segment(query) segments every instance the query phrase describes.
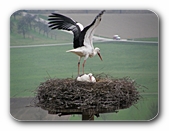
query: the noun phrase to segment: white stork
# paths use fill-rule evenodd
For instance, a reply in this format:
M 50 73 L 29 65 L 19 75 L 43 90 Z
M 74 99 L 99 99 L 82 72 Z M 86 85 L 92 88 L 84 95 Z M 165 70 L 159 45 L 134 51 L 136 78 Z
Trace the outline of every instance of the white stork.
M 72 31 L 74 35 L 73 45 L 74 49 L 66 51 L 66 52 L 70 52 L 74 53 L 79 56 L 78 65 L 78 74 L 79 76 L 80 61 L 82 57 L 84 57 L 83 68 L 83 75 L 84 73 L 84 69 L 85 63 L 88 57 L 92 57 L 96 55 L 97 53 L 100 58 L 102 61 L 101 53 L 100 55 L 100 50 L 98 47 L 94 48 L 93 46 L 93 42 L 92 38 L 96 28 L 99 24 L 101 20 L 101 17 L 105 11 L 106 10 L 103 10 L 96 16 L 94 20 L 91 24 L 87 26 L 83 29 L 83 26 L 79 23 L 70 18 L 67 17 L 63 15 L 57 13 L 53 13 L 50 15 L 48 16 L 51 17 L 47 20 L 49 20 L 49 26 L 52 30 L 55 29 L 60 29 L 70 31 Z
M 75 79 L 78 81 L 83 81 L 90 82 L 94 82 L 92 83 L 96 82 L 96 80 L 94 76 L 93 77 L 92 73 L 87 74 L 80 75 Z

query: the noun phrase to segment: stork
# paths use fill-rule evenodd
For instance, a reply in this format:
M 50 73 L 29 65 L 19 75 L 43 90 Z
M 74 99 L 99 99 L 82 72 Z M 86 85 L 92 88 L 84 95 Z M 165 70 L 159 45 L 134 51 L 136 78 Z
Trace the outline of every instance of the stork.
M 76 80 L 79 81 L 94 82 L 92 83 L 96 82 L 96 80 L 94 76 L 93 77 L 92 73 L 88 73 L 90 74 L 84 74 L 77 77 Z
M 52 30 L 55 29 L 63 30 L 72 31 L 74 35 L 73 44 L 74 49 L 66 51 L 67 52 L 71 52 L 77 55 L 78 55 L 79 59 L 78 60 L 78 76 L 79 74 L 80 62 L 82 57 L 84 57 L 84 61 L 82 67 L 83 65 L 83 75 L 84 73 L 84 68 L 86 61 L 88 57 L 92 57 L 96 55 L 97 53 L 100 58 L 102 61 L 102 57 L 100 53 L 100 49 L 98 47 L 94 48 L 93 43 L 93 36 L 96 28 L 99 24 L 101 20 L 101 17 L 105 11 L 106 10 L 103 10 L 97 15 L 92 23 L 84 28 L 83 28 L 82 24 L 79 23 L 68 17 L 57 13 L 53 13 L 50 15 L 49 16 L 49 26 Z

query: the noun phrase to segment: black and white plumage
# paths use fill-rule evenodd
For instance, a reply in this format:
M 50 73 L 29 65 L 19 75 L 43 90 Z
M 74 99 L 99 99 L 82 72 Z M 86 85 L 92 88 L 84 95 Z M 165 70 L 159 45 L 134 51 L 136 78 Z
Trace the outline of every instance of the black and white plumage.
M 72 31 L 74 35 L 73 44 L 74 49 L 66 51 L 66 52 L 70 52 L 74 53 L 79 56 L 78 67 L 78 74 L 79 76 L 80 61 L 82 57 L 84 57 L 83 68 L 83 75 L 84 73 L 84 67 L 86 60 L 88 57 L 92 57 L 96 55 L 97 53 L 100 58 L 102 61 L 102 58 L 100 54 L 100 50 L 98 47 L 94 48 L 93 45 L 93 36 L 96 28 L 99 24 L 101 20 L 101 17 L 105 11 L 106 10 L 103 10 L 96 16 L 94 20 L 91 24 L 87 26 L 83 29 L 83 26 L 79 23 L 68 17 L 57 13 L 53 13 L 48 17 L 51 17 L 47 20 L 49 20 L 49 26 L 52 30 L 55 29 L 63 30 Z

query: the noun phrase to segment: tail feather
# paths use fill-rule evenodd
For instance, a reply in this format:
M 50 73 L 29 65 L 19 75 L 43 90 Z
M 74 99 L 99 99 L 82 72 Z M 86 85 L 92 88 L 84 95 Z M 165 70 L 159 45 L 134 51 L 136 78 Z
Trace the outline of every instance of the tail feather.
M 69 50 L 65 51 L 68 52 L 72 52 Z
M 70 49 L 72 50 L 68 50 L 65 52 L 76 52 L 76 49 Z

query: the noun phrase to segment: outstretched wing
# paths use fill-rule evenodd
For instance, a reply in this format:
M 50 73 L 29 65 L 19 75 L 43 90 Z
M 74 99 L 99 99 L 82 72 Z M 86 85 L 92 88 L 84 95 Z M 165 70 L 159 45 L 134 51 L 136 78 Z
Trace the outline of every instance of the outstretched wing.
M 83 40 L 84 45 L 88 45 L 86 46 L 90 45 L 92 49 L 94 48 L 93 45 L 93 36 L 96 28 L 99 24 L 101 20 L 101 17 L 105 11 L 104 9 L 103 11 L 102 11 L 96 16 L 94 20 L 89 26 L 85 27 L 81 33 L 80 38 L 81 41 L 82 39 L 81 43 Z
M 60 29 L 64 30 L 71 31 L 74 33 L 74 39 L 78 39 L 81 31 L 79 26 L 78 26 L 77 22 L 76 22 L 72 19 L 60 14 L 54 13 L 52 13 L 52 14 L 48 16 L 51 17 L 47 20 L 49 20 L 49 24 L 48 22 L 50 28 L 53 30 L 54 29 Z

